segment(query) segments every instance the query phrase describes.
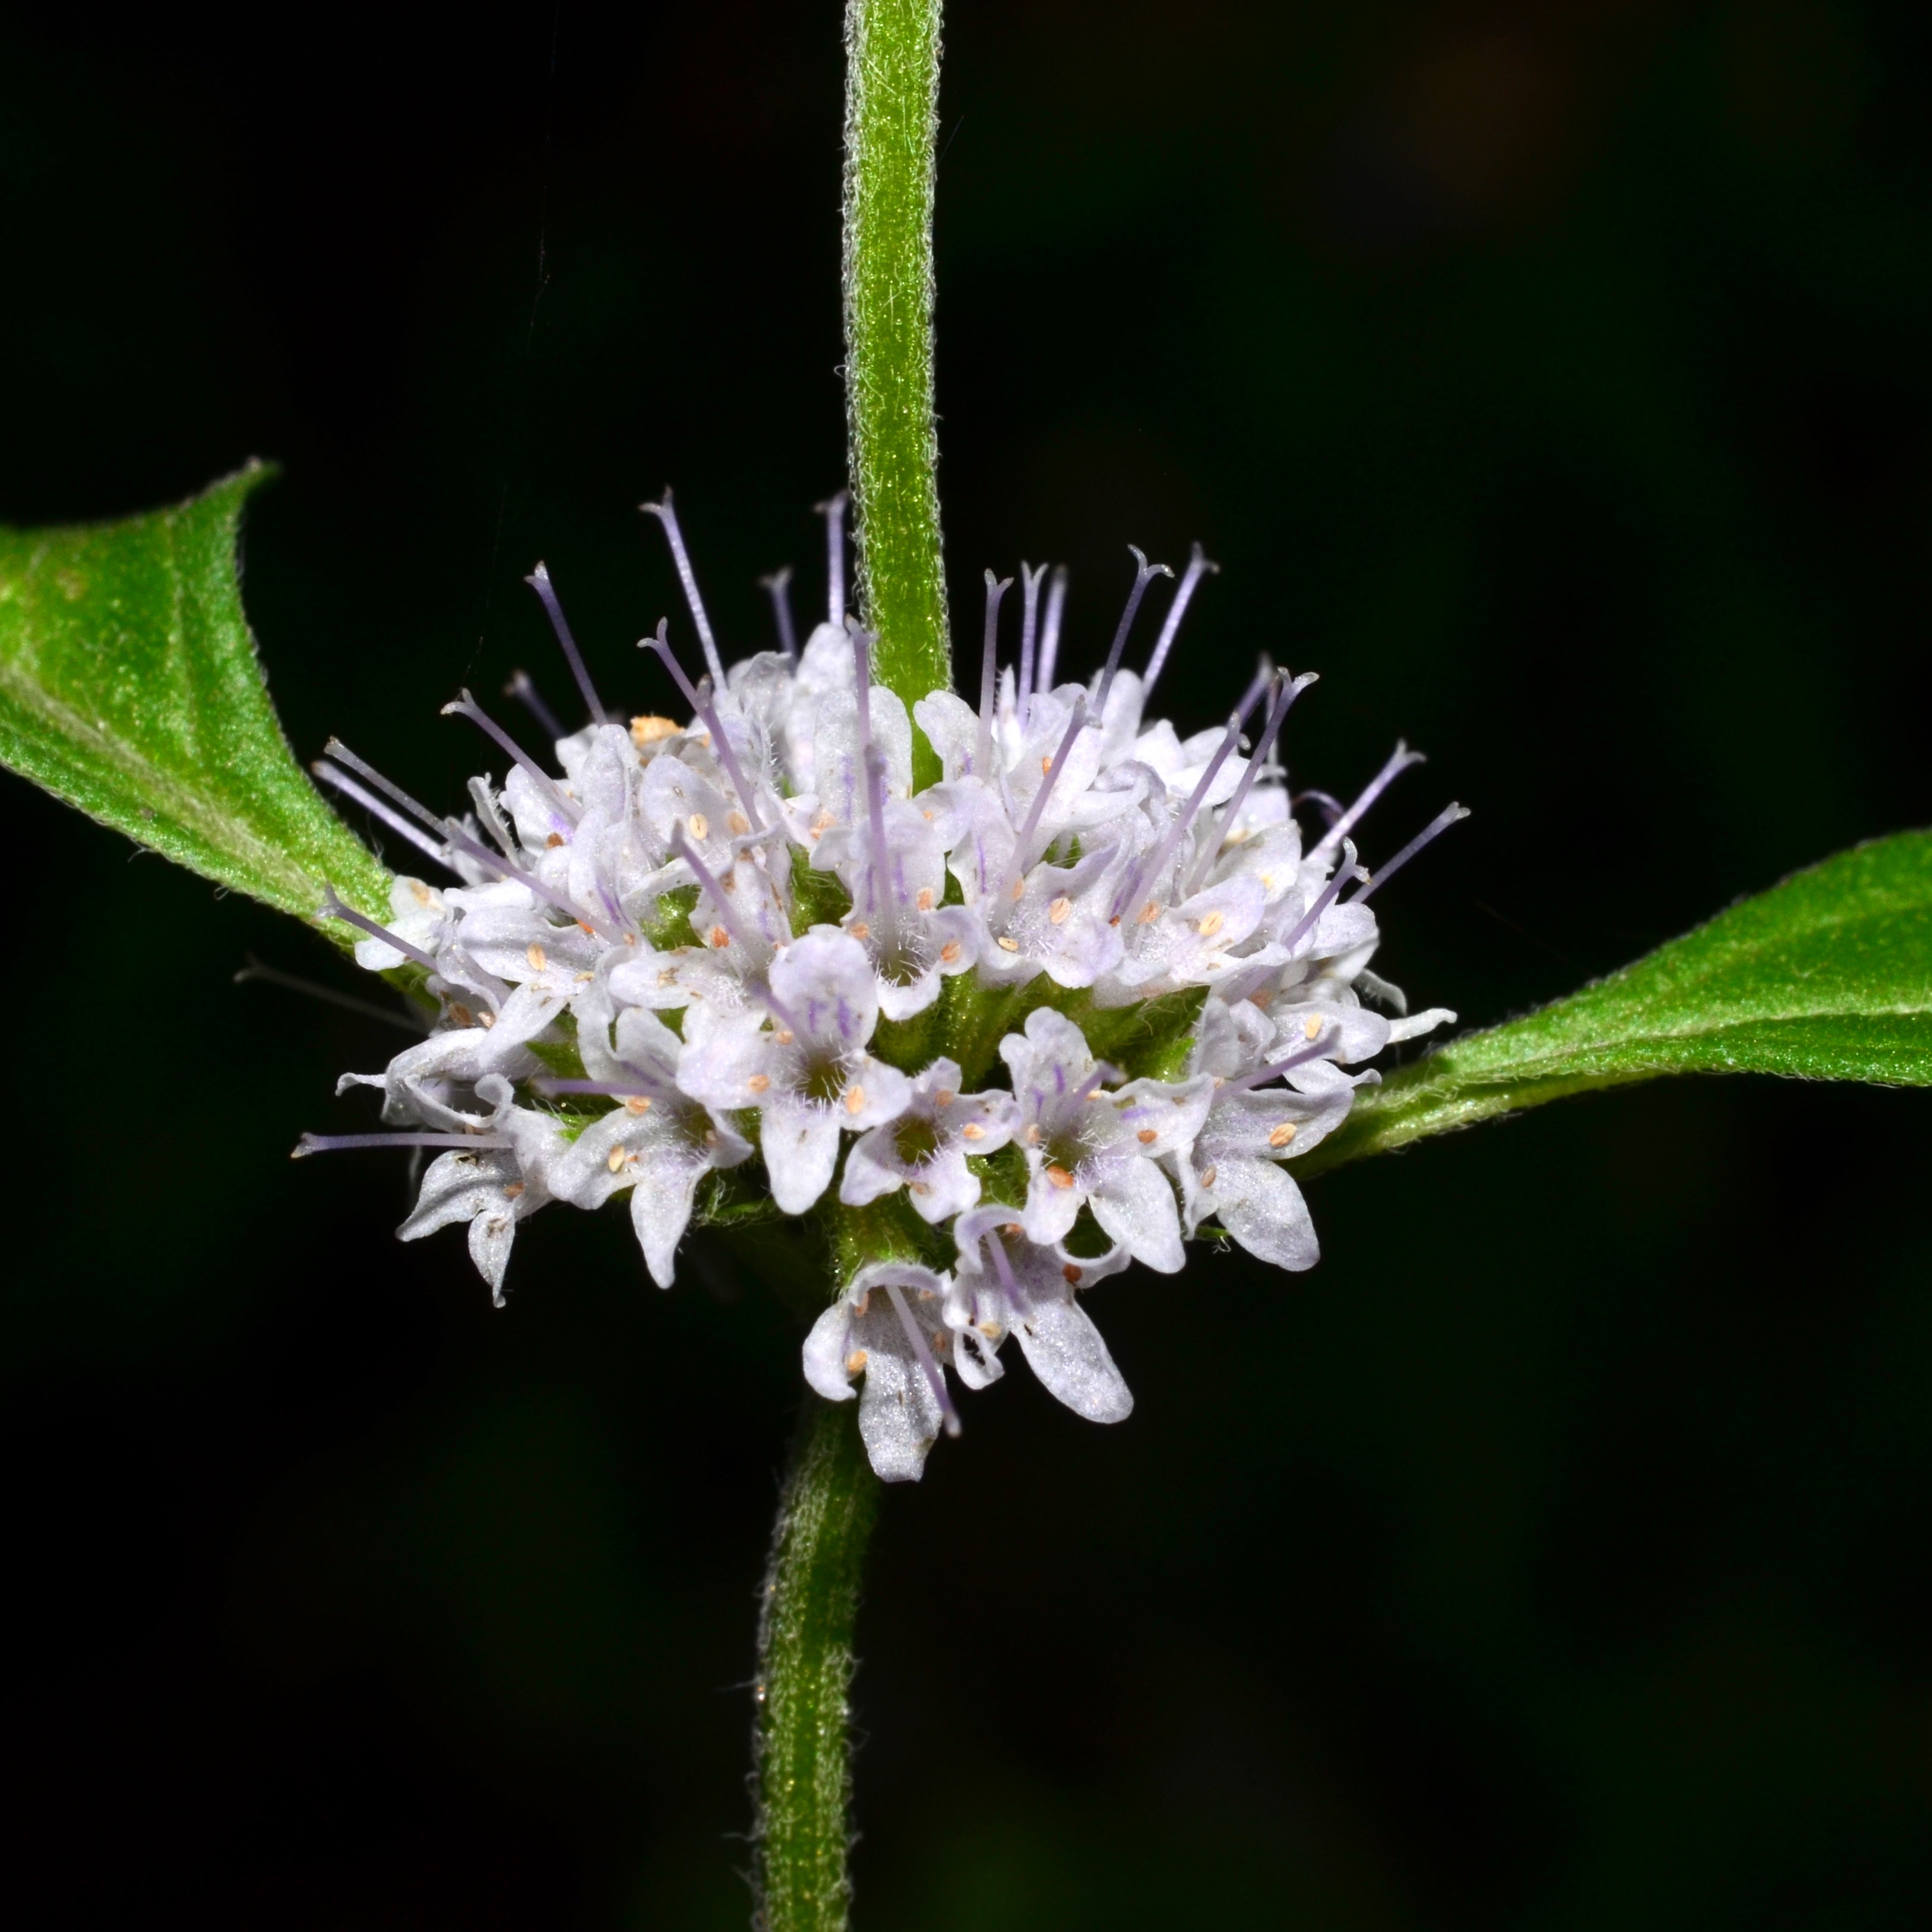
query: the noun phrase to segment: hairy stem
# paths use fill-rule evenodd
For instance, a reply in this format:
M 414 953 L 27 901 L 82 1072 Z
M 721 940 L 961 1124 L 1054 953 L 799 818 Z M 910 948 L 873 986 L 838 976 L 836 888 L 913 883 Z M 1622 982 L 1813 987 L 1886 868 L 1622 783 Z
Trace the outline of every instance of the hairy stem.
M 940 0 L 848 0 L 844 284 L 850 474 L 855 501 L 864 620 L 878 635 L 875 674 L 908 704 L 951 681 L 940 530 L 934 390 L 932 237 L 940 12 Z
M 832 1405 L 808 1394 L 775 1529 L 760 1618 L 754 1748 L 758 1803 L 758 1852 L 760 1924 L 766 1932 L 841 1932 L 848 1924 L 850 1776 L 848 1742 L 848 1694 L 854 1666 L 853 1640 L 861 1565 L 876 1510 L 879 1484 L 867 1462 L 856 1426 L 856 1403 Z

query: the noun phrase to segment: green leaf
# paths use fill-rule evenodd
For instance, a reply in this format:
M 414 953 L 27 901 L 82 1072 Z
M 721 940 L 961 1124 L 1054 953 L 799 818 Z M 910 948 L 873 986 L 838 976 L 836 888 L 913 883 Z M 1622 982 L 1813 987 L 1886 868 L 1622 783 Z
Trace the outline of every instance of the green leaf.
M 1452 1042 L 1361 1094 L 1346 1127 L 1294 1167 L 1302 1174 L 1568 1094 L 1676 1072 L 1754 1072 L 1903 1084 L 1932 1084 L 1932 833 L 1911 832 L 1844 852 L 1730 910 L 1629 968 L 1523 1018 Z
M 0 530 L 0 760 L 94 818 L 204 875 L 302 916 L 313 918 L 328 884 L 365 909 L 386 911 L 386 872 L 322 800 L 292 756 L 269 700 L 240 600 L 236 543 L 243 502 L 271 471 L 254 464 L 181 506 L 110 524 L 28 531 Z

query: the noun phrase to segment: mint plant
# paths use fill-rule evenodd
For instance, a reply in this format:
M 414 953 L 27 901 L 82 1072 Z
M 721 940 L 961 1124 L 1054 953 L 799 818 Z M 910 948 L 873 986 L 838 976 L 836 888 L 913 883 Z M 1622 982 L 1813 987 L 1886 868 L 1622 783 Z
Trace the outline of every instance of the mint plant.
M 778 649 L 725 662 L 669 495 L 647 506 L 672 548 L 698 651 L 664 624 L 641 642 L 677 681 L 680 716 L 612 712 L 614 667 L 586 663 L 543 567 L 532 574 L 589 722 L 569 729 L 530 691 L 536 752 L 465 692 L 453 704 L 502 760 L 456 816 L 412 798 L 340 742 L 317 770 L 412 848 L 417 876 L 390 876 L 334 814 L 288 749 L 268 701 L 239 599 L 234 543 L 252 471 L 181 507 L 117 525 L 0 538 L 0 758 L 137 842 L 320 926 L 416 1004 L 426 1034 L 384 1067 L 345 1077 L 382 1094 L 382 1131 L 308 1136 L 299 1153 L 374 1144 L 433 1151 L 406 1238 L 457 1224 L 500 1302 L 520 1225 L 547 1204 L 627 1207 L 646 1273 L 668 1288 L 688 1228 L 803 1232 L 823 1264 L 800 1364 L 808 1389 L 766 1585 L 756 1686 L 760 1922 L 774 1929 L 841 1925 L 848 1913 L 847 1699 L 860 1573 L 880 1480 L 907 1480 L 1016 1348 L 1052 1394 L 1096 1423 L 1119 1420 L 1132 1400 L 1083 1298 L 1132 1260 L 1174 1273 L 1187 1238 L 1228 1238 L 1287 1268 L 1311 1266 L 1318 1250 L 1298 1177 L 1574 1092 L 1672 1072 L 1740 1071 L 1924 1084 L 1932 1075 L 1932 841 L 1907 833 L 1843 854 L 1541 1013 L 1457 1040 L 1383 1077 L 1372 1064 L 1389 1045 L 1450 1025 L 1374 975 L 1379 890 L 1461 812 L 1446 806 L 1372 868 L 1362 862 L 1406 751 L 1329 823 L 1298 804 L 1282 763 L 1291 710 L 1310 680 L 1264 663 L 1226 726 L 1186 740 L 1147 715 L 1148 698 L 1186 650 L 1181 621 L 1213 566 L 1197 550 L 1161 607 L 1157 566 L 1138 556 L 1105 667 L 1085 682 L 1056 676 L 1065 578 L 1022 564 L 1016 584 L 988 576 L 977 662 L 955 694 L 935 481 L 931 244 L 940 11 L 925 0 L 854 0 L 848 14 L 845 276 L 855 607 L 848 610 L 842 502 L 829 505 L 825 616 L 800 643 L 783 585 L 775 587 Z

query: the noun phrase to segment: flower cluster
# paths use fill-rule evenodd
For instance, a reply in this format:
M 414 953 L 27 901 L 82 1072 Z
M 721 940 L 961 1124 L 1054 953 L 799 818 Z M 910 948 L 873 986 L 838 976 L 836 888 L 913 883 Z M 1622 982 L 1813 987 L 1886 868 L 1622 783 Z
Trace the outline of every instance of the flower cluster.
M 692 685 L 661 626 L 645 641 L 680 692 L 680 716 L 614 717 L 599 700 L 542 566 L 532 577 L 590 714 L 586 727 L 564 731 L 520 676 L 516 689 L 554 742 L 555 770 L 524 750 L 466 692 L 453 704 L 502 752 L 508 776 L 472 779 L 467 816 L 436 817 L 335 742 L 317 771 L 447 874 L 448 884 L 398 877 L 386 925 L 332 898 L 328 910 L 360 928 L 359 964 L 408 979 L 435 1022 L 383 1070 L 342 1082 L 380 1089 L 385 1133 L 306 1138 L 298 1150 L 384 1144 L 435 1149 L 404 1239 L 460 1222 L 498 1303 L 518 1225 L 551 1201 L 591 1208 L 623 1195 L 651 1277 L 667 1287 L 694 1212 L 844 1216 L 860 1264 L 804 1344 L 806 1377 L 829 1400 L 860 1399 L 860 1429 L 881 1476 L 914 1478 L 940 1430 L 957 1431 L 946 1372 L 968 1388 L 996 1378 L 1010 1336 L 1052 1394 L 1094 1420 L 1124 1417 L 1132 1400 L 1079 1295 L 1131 1260 L 1172 1274 L 1196 1234 L 1223 1234 L 1286 1269 L 1310 1267 L 1318 1246 L 1304 1198 L 1283 1165 L 1336 1128 L 1379 1051 L 1454 1017 L 1438 1010 L 1406 1018 L 1401 995 L 1367 970 L 1378 938 L 1370 892 L 1456 815 L 1453 806 L 1371 878 L 1351 838 L 1364 812 L 1413 755 L 1401 749 L 1358 799 L 1305 841 L 1275 749 L 1288 710 L 1308 682 L 1264 665 L 1226 727 L 1184 739 L 1144 710 L 1208 561 L 1196 550 L 1143 671 L 1121 663 L 1137 608 L 1159 566 L 1140 566 L 1105 668 L 1088 683 L 1054 681 L 1066 578 L 1024 569 L 1018 663 L 998 663 L 1001 596 L 990 574 L 979 704 L 936 690 L 911 706 L 873 676 L 872 638 L 844 611 L 842 499 L 826 506 L 831 566 L 827 615 L 796 647 L 781 578 L 772 588 L 782 648 L 724 667 L 668 496 L 658 506 L 708 669 Z

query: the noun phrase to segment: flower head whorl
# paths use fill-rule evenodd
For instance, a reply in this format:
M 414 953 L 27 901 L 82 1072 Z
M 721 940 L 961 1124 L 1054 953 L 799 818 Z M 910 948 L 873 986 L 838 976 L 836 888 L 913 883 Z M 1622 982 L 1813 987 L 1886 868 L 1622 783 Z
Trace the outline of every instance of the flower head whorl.
M 382 1072 L 344 1077 L 380 1090 L 386 1133 L 305 1138 L 298 1152 L 384 1144 L 436 1148 L 404 1238 L 459 1222 L 498 1300 L 516 1228 L 541 1205 L 626 1199 L 647 1271 L 664 1287 L 692 1221 L 812 1215 L 855 1262 L 805 1346 L 806 1378 L 828 1400 L 860 1394 L 860 1429 L 882 1476 L 915 1478 L 936 1436 L 958 1429 L 947 1376 L 973 1388 L 998 1378 L 1010 1336 L 1052 1394 L 1090 1420 L 1121 1420 L 1132 1400 L 1079 1297 L 1132 1261 L 1172 1274 L 1190 1238 L 1223 1235 L 1280 1267 L 1308 1268 L 1319 1252 L 1306 1204 L 1286 1165 L 1340 1126 L 1379 1052 L 1454 1018 L 1438 1009 L 1408 1018 L 1400 994 L 1367 970 L 1379 936 L 1370 895 L 1458 815 L 1451 806 L 1375 875 L 1356 861 L 1361 817 L 1415 756 L 1405 748 L 1309 843 L 1296 818 L 1277 747 L 1290 706 L 1312 680 L 1263 667 L 1223 727 L 1184 737 L 1144 709 L 1208 562 L 1196 547 L 1142 672 L 1123 662 L 1139 605 L 1162 567 L 1142 557 L 1104 668 L 1089 685 L 1056 682 L 1066 575 L 1024 569 L 1018 664 L 998 664 L 1000 598 L 991 574 L 978 705 L 943 690 L 906 702 L 874 676 L 873 638 L 846 614 L 838 514 L 826 618 L 796 644 L 784 573 L 770 580 L 782 649 L 724 664 L 668 493 L 646 509 L 663 524 L 706 664 L 693 684 L 663 625 L 643 643 L 676 686 L 675 715 L 616 718 L 602 706 L 546 572 L 532 575 L 591 719 L 566 734 L 520 672 L 512 685 L 550 741 L 548 760 L 528 752 L 466 692 L 452 705 L 503 754 L 506 778 L 472 781 L 467 814 L 440 818 L 333 740 L 318 774 L 448 877 L 394 880 L 387 924 L 331 898 L 368 970 L 409 975 L 434 1022 Z M 914 784 L 916 731 L 938 758 L 938 782 Z

